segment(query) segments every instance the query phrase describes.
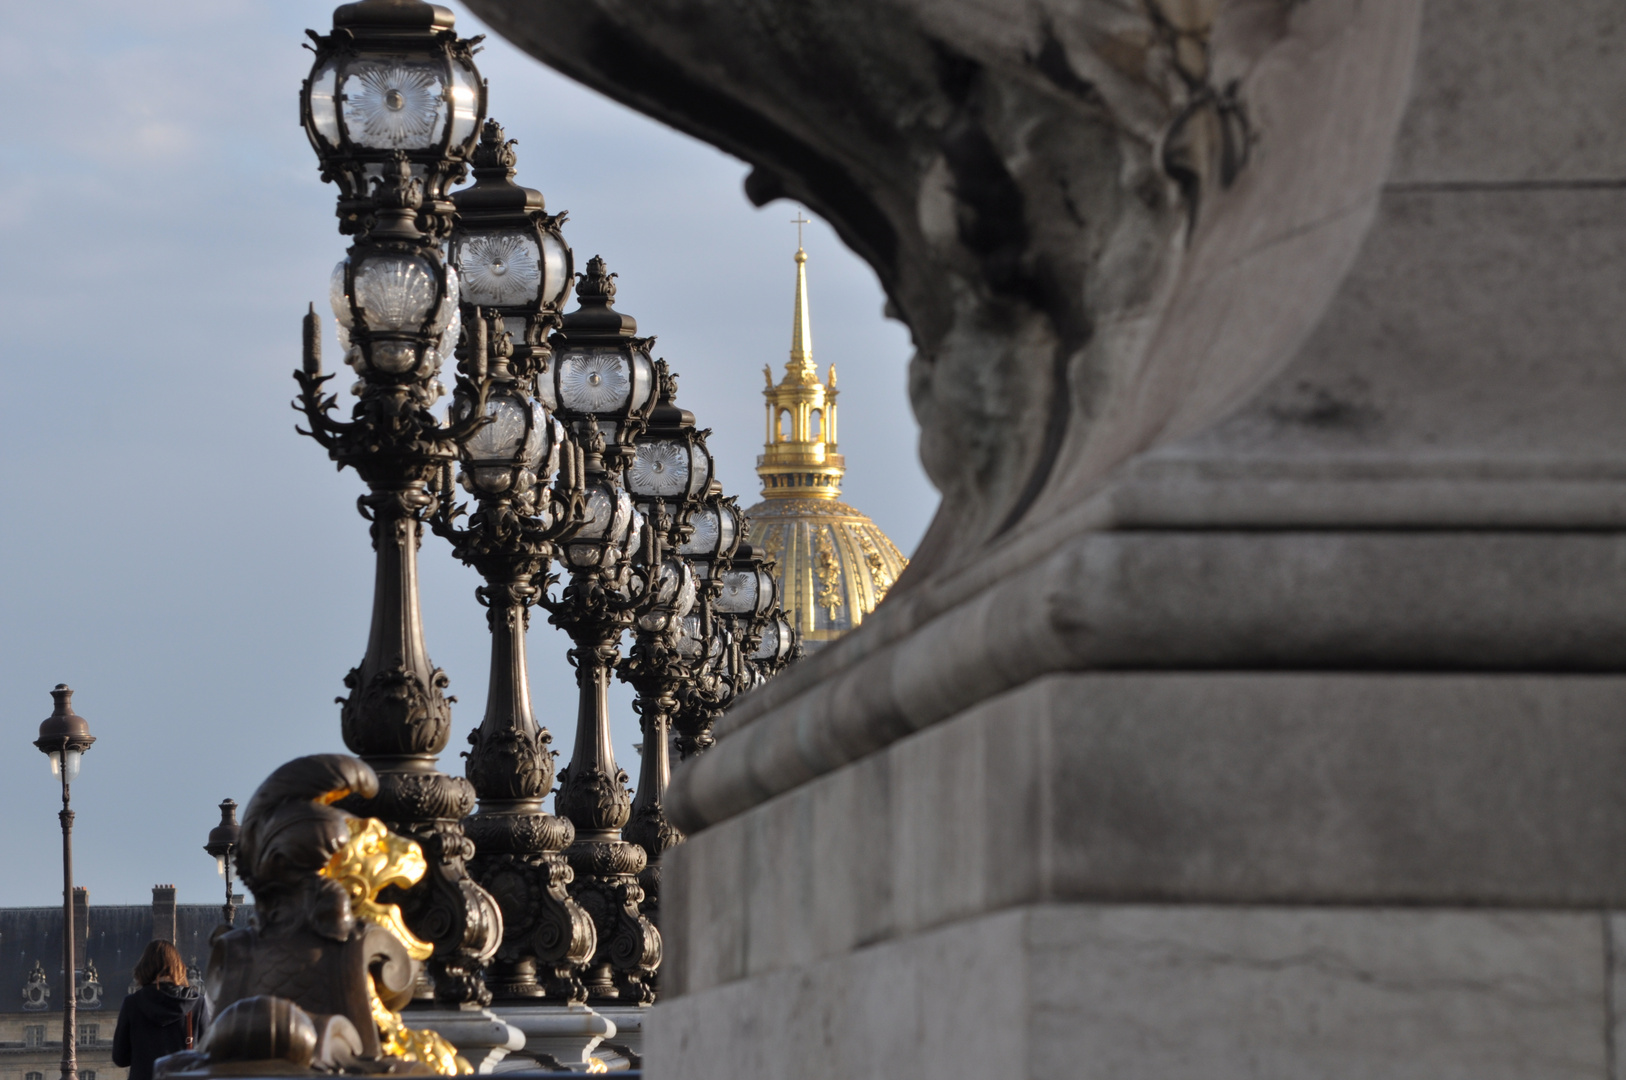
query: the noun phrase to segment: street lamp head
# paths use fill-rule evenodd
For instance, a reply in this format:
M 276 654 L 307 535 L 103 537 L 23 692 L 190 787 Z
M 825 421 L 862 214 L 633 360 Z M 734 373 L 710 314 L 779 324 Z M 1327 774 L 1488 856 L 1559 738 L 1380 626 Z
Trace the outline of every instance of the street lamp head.
M 722 572 L 722 589 L 715 602 L 715 609 L 724 614 L 748 617 L 763 615 L 774 609 L 777 599 L 777 590 L 774 576 L 767 567 L 761 553 L 748 544 L 740 544 L 730 561 L 730 568 Z
M 691 519 L 691 532 L 689 538 L 677 547 L 677 552 L 691 561 L 699 578 L 710 578 L 717 564 L 729 559 L 734 553 L 743 529 L 741 512 L 733 498 L 723 496 L 721 484 L 712 480 L 698 510 Z
M 447 8 L 412 0 L 367 0 L 338 7 L 330 35 L 311 33 L 316 58 L 301 93 L 301 119 L 322 166 L 323 179 L 338 184 L 341 231 L 348 234 L 368 230 L 375 209 L 374 184 L 383 174 L 392 154 L 403 153 L 411 177 L 420 183 L 424 199 L 419 219 L 427 231 L 444 238 L 456 211 L 446 195 L 450 185 L 463 178 L 485 108 L 487 90 L 472 60 L 476 40 L 459 39 L 453 31 L 453 15 Z
M 204 850 L 216 859 L 218 869 L 221 875 L 226 876 L 227 863 L 235 851 L 240 839 L 240 827 L 236 819 L 237 803 L 229 798 L 222 801 L 219 807 L 221 814 L 220 824 L 211 829 Z
M 573 277 L 573 256 L 559 231 L 565 215 L 547 215 L 542 193 L 513 183 L 517 157 L 496 120 L 486 120 L 472 158 L 475 183 L 451 196 L 459 215 L 450 240 L 450 261 L 460 271 L 462 301 L 500 317 L 515 345 L 515 362 L 523 372 L 535 371 L 548 356 L 547 330 L 555 325 Z
M 87 721 L 73 711 L 71 702 L 73 691 L 65 684 L 58 684 L 51 692 L 56 705 L 51 715 L 40 724 L 39 737 L 33 744 L 49 757 L 52 774 L 62 776 L 69 782 L 76 778 L 82 755 L 96 741 L 89 731 Z
M 555 359 L 548 373 L 539 380 L 539 396 L 580 437 L 590 417 L 605 431 L 612 456 L 626 448 L 647 419 L 655 403 L 655 368 L 649 352 L 654 339 L 636 337 L 636 319 L 612 308 L 617 286 L 602 257 L 594 256 L 577 284 L 578 308 L 562 316 L 560 329 L 549 339 Z
M 711 479 L 712 460 L 705 443 L 706 432 L 696 430 L 694 415 L 674 404 L 676 377 L 669 372 L 663 360 L 655 363 L 658 398 L 644 428 L 635 438 L 632 458 L 626 467 L 625 481 L 628 490 L 648 515 L 657 502 L 671 504 L 675 511 L 673 524 L 686 533 L 696 505 L 706 492 Z

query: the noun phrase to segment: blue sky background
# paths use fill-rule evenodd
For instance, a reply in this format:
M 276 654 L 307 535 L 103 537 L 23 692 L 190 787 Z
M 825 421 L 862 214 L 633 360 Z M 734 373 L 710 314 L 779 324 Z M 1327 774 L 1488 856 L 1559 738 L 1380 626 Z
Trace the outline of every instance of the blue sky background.
M 365 645 L 372 572 L 365 524 L 353 511 L 362 484 L 292 430 L 300 313 L 325 296 L 328 273 L 345 248 L 297 117 L 297 86 L 309 67 L 302 30 L 329 26 L 331 6 L 290 0 L 158 0 L 135 8 L 106 0 L 15 6 L 0 29 L 0 62 L 11 77 L 13 106 L 0 115 L 0 373 L 9 404 L 0 430 L 0 813 L 6 823 L 0 906 L 60 903 L 56 791 L 33 741 L 56 682 L 67 681 L 98 739 L 75 789 L 77 876 L 96 903 L 145 903 L 153 883 L 177 883 L 182 902 L 218 902 L 218 880 L 202 846 L 223 796 L 244 802 L 269 769 L 298 754 L 342 750 L 334 699 Z M 680 400 L 711 428 L 722 481 L 750 504 L 761 437 L 761 365 L 785 362 L 793 288 L 794 204 L 753 208 L 741 193 L 744 164 L 583 90 L 493 37 L 477 61 L 491 85 L 490 110 L 519 142 L 520 179 L 571 216 L 565 232 L 579 260 L 601 253 L 620 276 L 620 302 L 682 375 Z M 908 333 L 880 315 L 883 299 L 872 274 L 819 222 L 807 230 L 815 359 L 840 368 L 848 501 L 871 514 L 907 553 L 920 539 L 937 498 L 919 468 L 905 390 Z M 456 735 L 442 768 L 461 771 L 455 755 L 484 708 L 488 640 L 472 574 L 432 535 L 423 549 L 425 618 L 431 657 L 451 675 Z M 534 706 L 568 758 L 575 694 L 562 636 L 537 616 L 531 635 Z M 636 727 L 625 688 L 616 689 L 617 754 L 634 774 Z M 459 9 L 459 30 L 469 35 L 485 28 Z

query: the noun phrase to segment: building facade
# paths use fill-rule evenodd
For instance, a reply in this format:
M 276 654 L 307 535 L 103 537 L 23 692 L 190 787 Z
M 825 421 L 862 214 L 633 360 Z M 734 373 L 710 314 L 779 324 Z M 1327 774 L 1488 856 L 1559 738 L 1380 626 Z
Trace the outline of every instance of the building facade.
M 89 906 L 87 889 L 75 889 L 75 991 L 78 996 L 78 1059 L 80 1080 L 124 1080 L 128 1071 L 111 1063 L 113 1033 L 124 997 L 137 988 L 131 975 L 146 943 L 157 938 L 173 941 L 187 962 L 189 981 L 201 986 L 213 931 L 223 921 L 219 905 L 177 905 L 174 885 L 154 886 L 152 905 Z M 0 908 L 0 1080 L 57 1080 L 62 1052 L 62 951 L 63 913 L 60 907 Z M 236 917 L 240 926 L 252 909 L 240 907 Z

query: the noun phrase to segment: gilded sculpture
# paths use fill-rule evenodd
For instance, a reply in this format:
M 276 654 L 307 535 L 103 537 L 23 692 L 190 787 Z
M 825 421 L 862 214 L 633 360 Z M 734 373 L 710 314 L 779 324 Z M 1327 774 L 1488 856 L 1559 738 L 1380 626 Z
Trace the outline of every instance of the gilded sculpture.
M 239 872 L 256 899 L 254 925 L 218 933 L 213 943 L 205 985 L 220 1014 L 200 1048 L 160 1060 L 158 1076 L 177 1078 L 319 1072 L 461 1075 L 473 1071 L 452 1045 L 432 1031 L 409 1029 L 400 1018 L 433 947 L 408 931 L 399 906 L 378 899 L 383 889 L 408 890 L 422 880 L 428 867 L 421 847 L 375 819 L 358 817 L 333 805 L 346 797 L 372 798 L 379 790 L 374 769 L 355 757 L 331 754 L 297 758 L 272 773 L 247 804 L 237 858 Z

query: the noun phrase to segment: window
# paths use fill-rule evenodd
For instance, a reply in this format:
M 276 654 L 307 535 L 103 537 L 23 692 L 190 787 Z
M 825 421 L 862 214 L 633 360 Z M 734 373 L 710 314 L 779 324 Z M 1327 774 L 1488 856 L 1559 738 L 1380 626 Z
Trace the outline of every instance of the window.
M 24 1030 L 24 1043 L 26 1047 L 42 1047 L 45 1043 L 45 1025 L 25 1025 Z
M 94 1045 L 98 1040 L 98 1024 L 79 1024 L 78 1028 L 77 1041 L 80 1046 Z
M 780 410 L 778 423 L 779 433 L 779 441 L 791 441 L 793 433 L 791 417 L 788 411 Z
M 27 1072 L 25 1075 L 25 1080 L 44 1080 L 42 1072 Z
M 810 429 L 809 434 L 811 440 L 818 440 L 823 438 L 822 425 L 822 410 L 811 410 L 810 417 Z
M 96 1080 L 96 1074 L 94 1070 L 88 1070 L 80 1069 L 77 1074 L 80 1080 Z

